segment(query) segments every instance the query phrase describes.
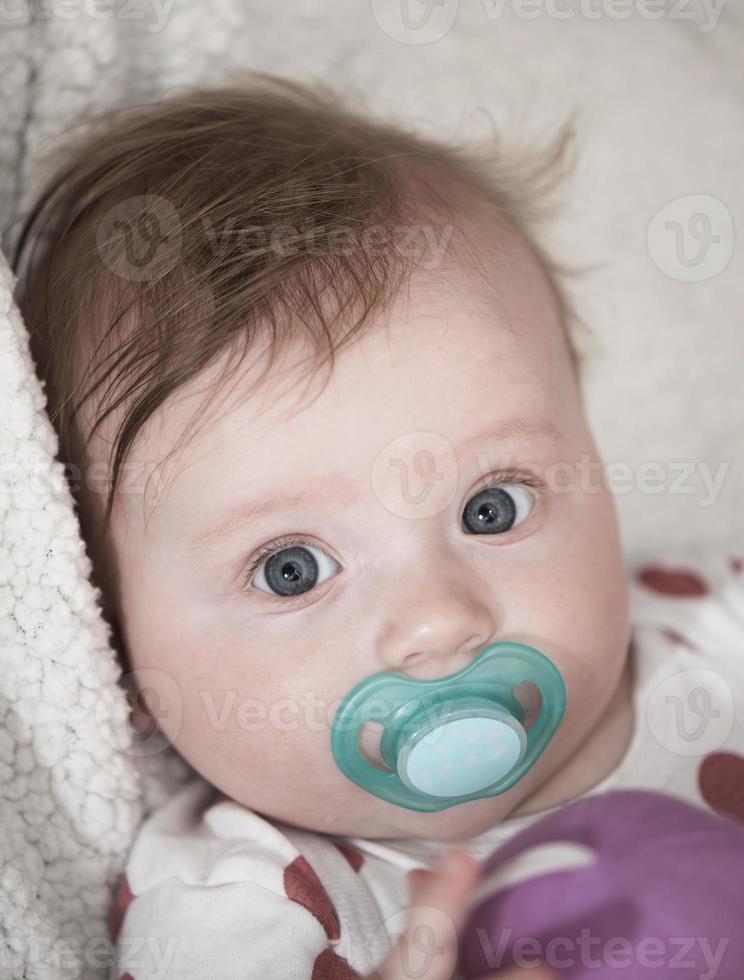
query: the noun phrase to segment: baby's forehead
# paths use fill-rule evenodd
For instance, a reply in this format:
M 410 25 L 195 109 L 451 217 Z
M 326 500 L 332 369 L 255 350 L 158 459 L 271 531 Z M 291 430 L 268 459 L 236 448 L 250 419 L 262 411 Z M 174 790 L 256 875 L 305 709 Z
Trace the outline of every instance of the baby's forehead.
M 247 356 L 241 372 L 224 384 L 217 363 L 191 382 L 154 417 L 136 448 L 135 458 L 150 476 L 149 498 L 138 503 L 149 516 L 157 506 L 174 516 L 172 526 L 205 506 L 239 496 L 241 486 L 253 497 L 270 496 L 277 487 L 288 493 L 312 486 L 318 493 L 318 506 L 325 506 L 342 484 L 360 492 L 369 487 L 380 458 L 397 445 L 403 453 L 471 442 L 467 465 L 473 466 L 480 452 L 480 468 L 512 452 L 519 436 L 522 446 L 565 412 L 570 370 L 559 358 L 559 341 L 543 321 L 537 322 L 529 302 L 521 308 L 516 297 L 505 310 L 494 287 L 479 275 L 457 278 L 447 275 L 416 281 L 391 304 L 371 329 L 337 354 L 331 371 L 311 371 L 304 348 L 288 349 L 257 387 L 262 367 Z M 509 440 L 471 439 L 480 431 L 509 431 Z

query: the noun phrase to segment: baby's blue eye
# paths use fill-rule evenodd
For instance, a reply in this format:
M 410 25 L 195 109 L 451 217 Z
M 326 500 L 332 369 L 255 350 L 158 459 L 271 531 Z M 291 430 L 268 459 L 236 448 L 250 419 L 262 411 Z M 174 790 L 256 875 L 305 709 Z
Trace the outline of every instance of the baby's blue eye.
M 324 581 L 336 572 L 332 566 L 340 567 L 337 562 L 319 548 L 308 544 L 290 546 L 277 551 L 269 556 L 262 562 L 252 583 L 257 588 L 285 598 L 299 595 L 315 587 L 320 581 Z M 330 572 L 321 580 L 320 575 L 326 571 Z M 317 560 L 314 553 L 320 556 Z
M 289 601 L 308 592 L 337 573 L 342 566 L 319 547 L 305 540 L 283 538 L 264 549 L 250 565 L 247 576 L 248 584 L 281 600 Z M 462 528 L 465 532 L 475 534 L 496 534 L 505 532 L 525 520 L 534 506 L 535 497 L 523 484 L 500 484 L 484 487 L 471 497 L 463 513 Z
M 530 514 L 536 498 L 523 486 L 515 485 L 490 486 L 479 491 L 471 497 L 463 512 L 462 525 L 464 532 L 475 534 L 496 534 L 505 532 L 523 521 Z

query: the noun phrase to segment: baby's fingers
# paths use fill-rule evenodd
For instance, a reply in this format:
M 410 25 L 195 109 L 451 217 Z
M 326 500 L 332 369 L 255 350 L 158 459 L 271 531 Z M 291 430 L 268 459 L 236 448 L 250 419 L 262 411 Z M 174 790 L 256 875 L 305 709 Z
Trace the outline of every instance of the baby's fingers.
M 411 900 L 405 930 L 400 939 L 389 952 L 378 972 L 380 980 L 451 980 L 456 965 L 459 933 L 479 870 L 479 865 L 475 858 L 460 849 L 453 849 L 442 855 L 429 871 L 422 870 L 410 873 Z

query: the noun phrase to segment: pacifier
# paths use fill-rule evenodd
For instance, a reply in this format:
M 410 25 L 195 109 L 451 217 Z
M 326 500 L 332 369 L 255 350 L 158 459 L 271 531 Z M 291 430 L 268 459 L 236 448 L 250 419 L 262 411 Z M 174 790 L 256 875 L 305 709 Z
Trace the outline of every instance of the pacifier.
M 345 776 L 369 793 L 400 806 L 417 811 L 437 811 L 472 800 L 499 795 L 515 784 L 537 762 L 561 723 L 566 707 L 566 690 L 561 674 L 550 659 L 533 647 L 517 642 L 497 642 L 484 649 L 470 664 L 452 675 L 432 680 L 417 680 L 390 672 L 378 672 L 356 685 L 341 702 L 332 722 L 331 745 L 334 760 Z M 360 730 L 368 722 L 382 723 L 379 753 L 388 771 L 371 764 L 359 751 Z M 542 701 L 539 714 L 528 733 L 524 727 L 525 712 L 512 690 L 527 680 L 539 689 Z

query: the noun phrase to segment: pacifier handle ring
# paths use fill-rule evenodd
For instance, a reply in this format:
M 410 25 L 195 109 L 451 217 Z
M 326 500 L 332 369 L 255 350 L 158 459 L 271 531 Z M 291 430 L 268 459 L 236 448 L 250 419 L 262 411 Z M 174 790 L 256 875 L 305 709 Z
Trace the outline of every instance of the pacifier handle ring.
M 527 663 L 520 657 L 520 663 L 525 663 L 525 676 L 520 680 L 520 684 L 526 681 L 533 683 L 539 690 L 541 698 L 541 708 L 537 718 L 530 731 L 526 733 L 528 749 L 534 745 L 539 747 L 544 740 L 545 744 L 552 737 L 553 725 L 557 726 L 565 713 L 567 695 L 564 683 L 559 671 L 551 661 L 546 658 L 539 668 L 530 648 L 520 644 L 527 659 Z M 551 674 L 562 690 L 563 696 L 562 701 L 552 701 L 547 696 L 545 671 Z M 548 738 L 543 738 L 548 731 Z M 510 659 L 507 653 L 505 658 Z

